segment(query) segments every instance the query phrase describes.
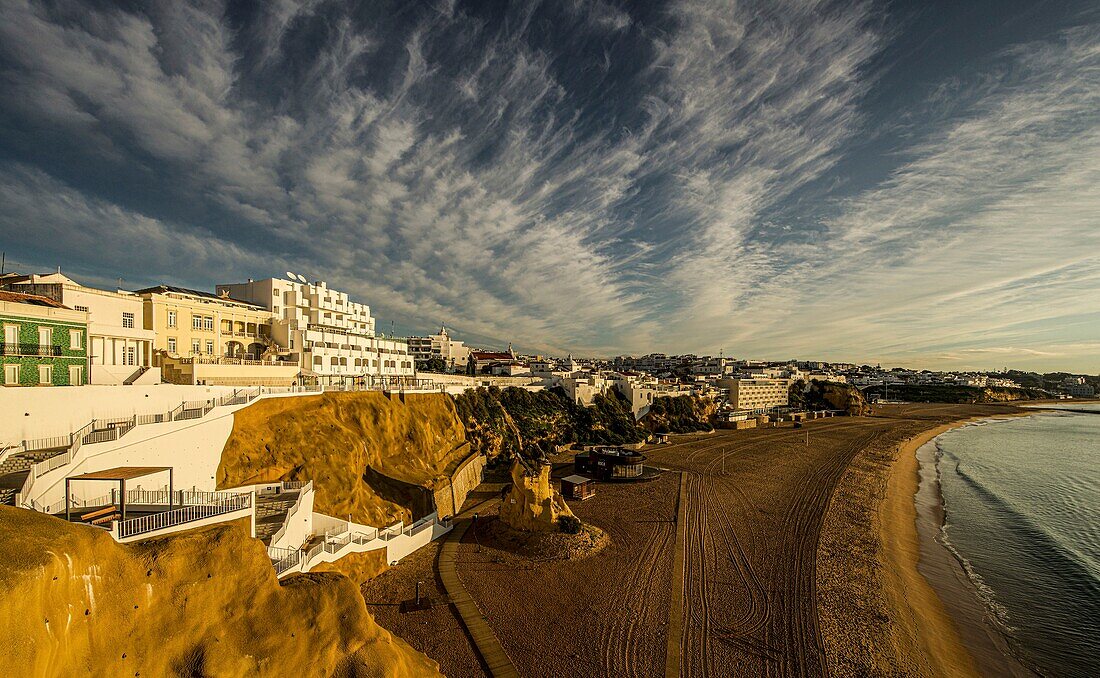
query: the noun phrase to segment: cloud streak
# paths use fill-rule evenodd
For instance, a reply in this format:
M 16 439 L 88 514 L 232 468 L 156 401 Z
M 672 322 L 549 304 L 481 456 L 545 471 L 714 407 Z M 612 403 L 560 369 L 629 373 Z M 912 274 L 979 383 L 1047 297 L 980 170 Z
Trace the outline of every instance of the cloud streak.
M 610 354 L 654 350 L 928 361 L 1008 345 L 1033 358 L 1081 359 L 1085 338 L 1097 328 L 1085 302 L 1100 277 L 1093 217 L 1097 212 L 1097 42 L 1088 29 L 1071 30 L 1006 49 L 970 79 L 936 89 L 961 93 L 952 107 L 932 97 L 921 134 L 890 150 L 896 165 L 859 193 L 845 192 L 841 163 L 863 139 L 875 113 L 865 107 L 881 78 L 880 56 L 899 30 L 881 8 L 869 2 L 729 3 L 692 0 L 650 6 L 608 2 L 515 3 L 502 13 L 459 2 L 422 3 L 396 11 L 331 3 L 265 3 L 248 11 L 212 3 L 151 3 L 139 13 L 13 0 L 0 6 L 0 113 L 4 128 L 0 159 L 0 232 L 25 261 L 66 261 L 95 274 L 206 284 L 297 269 L 339 285 L 411 329 L 427 329 L 444 318 L 461 332 L 539 350 Z M 96 252 L 94 242 L 131 242 L 143 258 Z

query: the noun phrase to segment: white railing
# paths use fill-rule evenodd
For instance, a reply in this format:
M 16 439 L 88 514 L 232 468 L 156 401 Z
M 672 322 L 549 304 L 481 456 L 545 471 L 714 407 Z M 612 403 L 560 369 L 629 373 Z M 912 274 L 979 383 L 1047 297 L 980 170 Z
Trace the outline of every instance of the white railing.
M 302 504 L 312 490 L 312 481 L 308 481 L 304 485 L 298 484 L 297 488 L 300 492 L 298 497 L 285 515 L 283 523 L 279 529 L 272 537 L 269 544 L 278 544 L 285 535 L 291 520 L 298 519 L 298 513 L 301 509 Z M 286 486 L 292 483 L 296 483 L 296 481 L 283 481 L 283 490 L 292 489 Z
M 191 522 L 250 508 L 252 497 L 251 493 L 232 495 L 215 503 L 187 506 L 174 510 L 118 522 L 116 527 L 118 539 L 123 539 Z
M 215 407 L 248 403 L 264 394 L 321 392 L 320 386 L 299 386 L 277 387 L 259 386 L 252 389 L 236 389 L 231 396 L 223 396 L 201 401 L 187 401 L 168 411 L 117 418 L 110 420 L 95 419 L 71 434 L 22 441 L 23 452 L 68 447 L 65 451 L 34 464 L 22 491 L 17 496 L 20 505 L 33 508 L 38 504 L 28 500 L 35 478 L 70 463 L 83 445 L 116 440 L 137 426 L 141 425 L 202 418 Z

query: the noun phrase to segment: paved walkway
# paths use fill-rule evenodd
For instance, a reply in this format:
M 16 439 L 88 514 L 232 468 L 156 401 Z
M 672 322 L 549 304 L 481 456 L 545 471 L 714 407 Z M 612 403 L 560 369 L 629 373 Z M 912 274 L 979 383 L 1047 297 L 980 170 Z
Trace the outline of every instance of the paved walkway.
M 472 640 L 477 651 L 494 678 L 509 677 L 518 677 L 519 675 L 490 626 L 459 578 L 455 560 L 460 542 L 472 522 L 472 514 L 474 510 L 482 512 L 500 500 L 492 499 L 481 503 L 456 517 L 453 530 L 448 534 L 441 548 L 437 564 L 440 576 L 451 602 L 457 611 Z

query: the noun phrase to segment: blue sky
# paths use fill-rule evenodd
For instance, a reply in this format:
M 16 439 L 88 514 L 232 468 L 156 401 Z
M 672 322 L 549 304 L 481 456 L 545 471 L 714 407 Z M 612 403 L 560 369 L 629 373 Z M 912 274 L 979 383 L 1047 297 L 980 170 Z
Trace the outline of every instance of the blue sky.
M 0 0 L 0 241 L 11 270 L 62 269 L 84 282 L 130 287 L 165 282 L 201 287 L 293 271 L 324 279 L 372 305 L 380 327 L 418 333 L 445 322 L 469 340 L 557 353 L 614 355 L 655 350 L 768 358 L 805 357 L 951 369 L 1011 367 L 1100 373 L 1100 8 L 1093 2 L 503 2 L 185 2 L 79 3 Z

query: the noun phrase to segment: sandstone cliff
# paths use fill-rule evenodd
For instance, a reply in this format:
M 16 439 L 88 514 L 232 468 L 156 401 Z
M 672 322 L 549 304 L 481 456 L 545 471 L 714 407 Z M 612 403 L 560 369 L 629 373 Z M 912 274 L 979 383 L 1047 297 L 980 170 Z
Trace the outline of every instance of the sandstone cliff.
M 433 493 L 471 453 L 451 397 L 441 394 L 413 394 L 388 397 L 378 392 L 338 392 L 309 397 L 263 399 L 235 413 L 233 430 L 223 450 L 217 477 L 218 488 L 275 480 L 313 480 L 316 491 L 315 511 L 372 525 L 387 525 L 401 519 L 409 522 L 435 510 Z
M 0 561 L 0 676 L 389 676 L 438 676 L 438 665 L 374 623 L 355 584 L 341 575 L 310 573 L 279 584 L 261 543 L 250 538 L 243 523 L 215 526 L 133 545 L 120 545 L 101 529 L 75 525 L 31 511 L 0 506 L 0 539 L 5 555 Z
M 525 531 L 555 531 L 559 529 L 557 521 L 561 515 L 574 516 L 560 493 L 556 491 L 551 480 L 551 465 L 534 462 L 534 469 L 529 469 L 517 460 L 512 463 L 511 471 L 512 485 L 500 508 L 500 520 L 514 529 Z

